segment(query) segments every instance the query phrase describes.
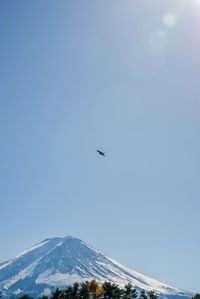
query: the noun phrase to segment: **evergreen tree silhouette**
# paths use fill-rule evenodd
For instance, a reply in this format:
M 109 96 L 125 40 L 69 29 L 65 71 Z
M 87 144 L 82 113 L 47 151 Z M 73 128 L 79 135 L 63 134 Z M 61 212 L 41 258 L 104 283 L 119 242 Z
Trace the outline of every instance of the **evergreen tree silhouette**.
M 129 283 L 125 285 L 124 288 L 122 296 L 122 299 L 133 299 L 137 298 L 137 292 L 135 288 L 134 289 L 131 283 Z

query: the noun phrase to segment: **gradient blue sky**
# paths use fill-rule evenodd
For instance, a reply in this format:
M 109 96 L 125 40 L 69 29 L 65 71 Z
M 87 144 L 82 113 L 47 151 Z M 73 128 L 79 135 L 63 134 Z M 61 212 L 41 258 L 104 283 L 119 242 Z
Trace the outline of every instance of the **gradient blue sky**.
M 98 248 L 140 272 L 175 286 L 195 292 L 199 291 L 200 263 L 200 225 L 199 221 L 200 201 L 200 137 L 200 1 L 196 0 L 65 0 L 54 1 L 50 0 L 1 0 L 0 5 L 0 108 L 1 153 L 0 158 L 0 196 L 1 202 L 0 233 L 1 237 L 0 262 L 11 257 L 35 243 L 48 237 L 73 235 Z M 98 147 L 107 153 L 106 159 L 99 157 L 95 151 Z

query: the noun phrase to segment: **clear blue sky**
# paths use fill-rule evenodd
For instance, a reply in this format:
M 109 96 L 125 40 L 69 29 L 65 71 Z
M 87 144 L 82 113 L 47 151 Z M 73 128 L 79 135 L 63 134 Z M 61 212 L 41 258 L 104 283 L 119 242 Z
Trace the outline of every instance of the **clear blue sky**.
M 0 176 L 0 198 L 1 202 L 0 231 L 1 238 L 0 262 L 11 257 L 35 243 L 48 237 L 73 235 L 96 247 L 138 271 L 172 285 L 195 292 L 199 291 L 200 263 L 200 224 L 199 220 L 200 202 L 200 54 L 200 1 L 196 0 L 100 0 L 55 0 L 0 0 L 0 131 L 1 135 Z M 95 154 L 96 147 L 108 153 L 105 159 Z

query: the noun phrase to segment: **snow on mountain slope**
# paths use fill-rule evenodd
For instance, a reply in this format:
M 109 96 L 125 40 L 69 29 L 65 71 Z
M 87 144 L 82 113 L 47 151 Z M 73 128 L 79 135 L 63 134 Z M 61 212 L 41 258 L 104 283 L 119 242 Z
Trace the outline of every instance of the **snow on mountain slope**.
M 64 287 L 77 281 L 82 281 L 95 279 L 102 284 L 105 280 L 116 283 L 122 286 L 130 281 L 138 290 L 143 289 L 149 291 L 153 290 L 162 297 L 178 297 L 176 296 L 190 297 L 191 293 L 177 289 L 145 276 L 128 268 L 78 239 L 71 237 L 65 238 L 54 238 L 45 240 L 37 244 L 8 261 L 4 263 L 0 264 L 0 288 L 3 288 L 6 292 L 19 294 L 21 292 L 27 292 L 35 296 L 44 292 L 44 290 L 51 290 L 56 287 Z

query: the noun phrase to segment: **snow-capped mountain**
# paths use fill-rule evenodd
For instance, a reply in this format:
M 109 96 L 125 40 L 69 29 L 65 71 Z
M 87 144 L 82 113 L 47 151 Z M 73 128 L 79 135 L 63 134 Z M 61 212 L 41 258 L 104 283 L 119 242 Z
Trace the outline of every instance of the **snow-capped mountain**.
M 153 290 L 162 297 L 187 297 L 191 297 L 190 293 L 170 286 L 145 276 L 128 268 L 78 239 L 69 236 L 64 238 L 53 238 L 44 240 L 18 255 L 14 258 L 0 264 L 0 289 L 6 290 L 4 292 L 19 294 L 25 292 L 35 296 L 43 293 L 47 293 L 56 287 L 63 288 L 76 281 L 80 282 L 94 279 L 103 284 L 105 280 L 116 283 L 122 286 L 130 281 L 137 290 L 143 289 L 148 291 Z

